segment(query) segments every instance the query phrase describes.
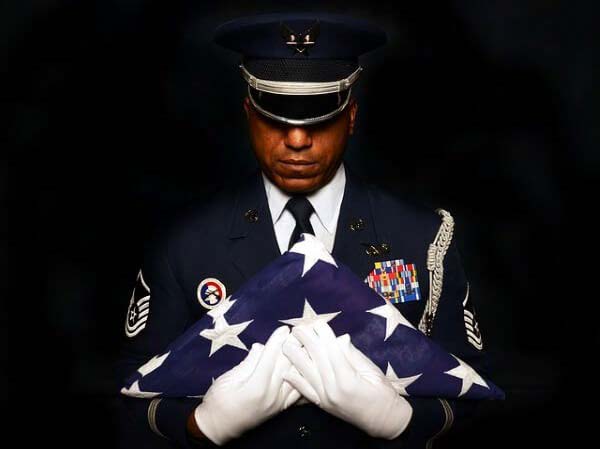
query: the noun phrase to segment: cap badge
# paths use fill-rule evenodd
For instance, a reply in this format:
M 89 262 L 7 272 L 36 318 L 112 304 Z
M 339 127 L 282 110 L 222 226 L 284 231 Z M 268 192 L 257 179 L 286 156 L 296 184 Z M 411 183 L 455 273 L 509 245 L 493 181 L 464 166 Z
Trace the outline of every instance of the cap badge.
M 280 24 L 281 35 L 287 45 L 293 49 L 294 54 L 299 53 L 308 56 L 308 49 L 314 45 L 319 34 L 320 24 L 318 20 L 303 33 L 298 33 L 293 30 L 282 22 Z

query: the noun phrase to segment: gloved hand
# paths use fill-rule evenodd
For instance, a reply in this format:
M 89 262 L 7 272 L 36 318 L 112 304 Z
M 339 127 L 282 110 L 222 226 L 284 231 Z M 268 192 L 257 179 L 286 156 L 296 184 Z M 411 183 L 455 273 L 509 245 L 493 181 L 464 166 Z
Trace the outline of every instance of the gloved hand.
M 218 445 L 222 445 L 234 438 L 238 437 L 246 431 L 257 426 L 271 417 L 287 408 L 300 398 L 300 394 L 282 377 L 291 367 L 291 363 L 282 353 L 282 345 L 290 333 L 288 326 L 281 326 L 275 330 L 264 345 L 257 343 L 253 344 L 246 358 L 239 364 L 216 379 L 206 393 L 201 404 L 195 409 L 194 416 L 198 427 L 205 436 Z
M 366 356 L 353 345 L 348 334 L 337 338 L 328 323 L 321 322 L 311 327 L 300 325 L 293 328 L 292 334 L 283 345 L 283 352 L 298 370 L 299 374 L 291 370 L 284 376 L 302 395 L 329 413 L 354 425 L 373 437 L 389 439 L 394 439 L 404 431 L 412 416 L 412 408 L 406 400 L 396 392 L 382 371 Z M 292 337 L 298 338 L 295 343 Z

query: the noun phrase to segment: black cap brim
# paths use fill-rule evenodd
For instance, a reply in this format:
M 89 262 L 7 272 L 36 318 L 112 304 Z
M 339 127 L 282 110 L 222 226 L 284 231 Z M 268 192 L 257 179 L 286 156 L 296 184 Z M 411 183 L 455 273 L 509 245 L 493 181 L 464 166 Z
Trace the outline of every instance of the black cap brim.
M 349 102 L 351 89 L 339 92 L 319 95 L 284 95 L 271 93 L 260 91 L 249 86 L 248 93 L 250 101 L 259 112 L 268 117 L 277 121 L 294 125 L 308 125 L 322 122 L 334 117 L 343 111 Z

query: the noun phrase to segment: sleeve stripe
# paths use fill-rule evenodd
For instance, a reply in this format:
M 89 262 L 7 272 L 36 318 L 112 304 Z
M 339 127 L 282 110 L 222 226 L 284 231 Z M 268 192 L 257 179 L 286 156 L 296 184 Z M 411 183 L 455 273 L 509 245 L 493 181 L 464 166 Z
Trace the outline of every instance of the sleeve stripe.
M 473 339 L 473 340 L 477 341 L 481 341 L 481 337 L 476 335 L 472 332 L 468 330 L 467 331 L 467 335 Z
M 146 319 L 141 320 L 143 321 L 138 322 L 134 328 L 130 328 L 127 324 L 125 328 L 126 336 L 130 338 L 134 337 L 140 333 L 145 327 Z
M 139 311 L 143 311 L 149 308 L 149 302 L 145 302 L 144 304 L 138 305 L 138 309 Z
M 444 434 L 449 431 L 453 424 L 454 420 L 454 415 L 451 407 L 448 402 L 444 399 L 438 398 L 442 406 L 445 416 L 445 420 L 444 424 L 438 433 L 437 433 L 428 440 L 426 444 L 426 449 L 432 449 L 434 441 Z
M 147 317 L 143 317 L 132 326 L 127 325 L 126 327 L 129 332 L 133 332 L 143 325 L 145 325 L 146 320 L 147 322 Z
M 158 405 L 159 405 L 162 399 L 158 398 L 159 399 L 153 399 L 150 404 L 148 408 L 148 415 L 147 413 L 149 427 L 154 433 L 163 438 L 167 438 L 160 431 L 157 426 L 156 421 L 156 414 L 158 409 Z

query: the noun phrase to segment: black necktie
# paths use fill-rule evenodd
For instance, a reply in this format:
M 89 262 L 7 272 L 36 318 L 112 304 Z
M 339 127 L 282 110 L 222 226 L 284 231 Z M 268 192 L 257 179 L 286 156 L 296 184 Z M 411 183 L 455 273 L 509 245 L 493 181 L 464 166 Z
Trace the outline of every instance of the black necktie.
M 309 233 L 313 235 L 315 234 L 309 219 L 314 211 L 314 209 L 309 201 L 304 196 L 300 196 L 296 197 L 292 197 L 287 203 L 285 207 L 290 211 L 296 221 L 296 225 L 290 239 L 288 249 L 292 247 L 299 239 L 302 233 Z

